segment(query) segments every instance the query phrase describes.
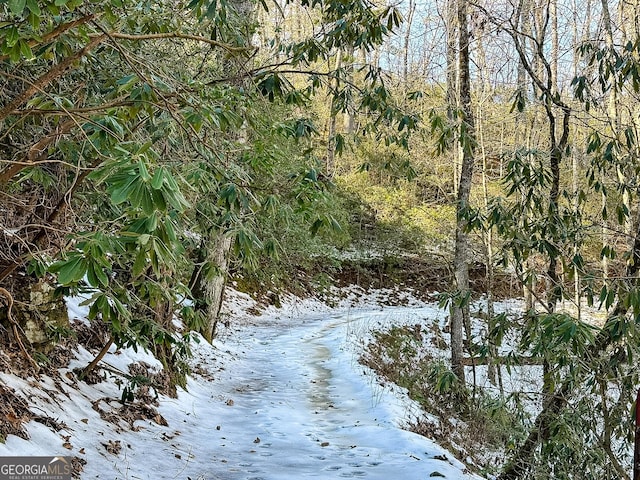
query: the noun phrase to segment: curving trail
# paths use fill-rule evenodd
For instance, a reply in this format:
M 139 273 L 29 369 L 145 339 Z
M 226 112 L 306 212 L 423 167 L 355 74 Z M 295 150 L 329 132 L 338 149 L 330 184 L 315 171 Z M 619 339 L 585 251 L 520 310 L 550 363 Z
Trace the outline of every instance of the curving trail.
M 205 478 L 219 479 L 276 480 L 307 478 L 338 479 L 342 478 L 391 479 L 413 480 L 437 477 L 454 479 L 471 478 L 462 473 L 463 466 L 440 448 L 422 437 L 399 429 L 395 417 L 400 407 L 398 400 L 362 374 L 362 370 L 345 344 L 350 330 L 361 328 L 360 324 L 382 313 L 378 311 L 323 317 L 312 317 L 297 325 L 257 327 L 242 341 L 244 352 L 227 381 L 233 382 L 233 403 L 218 430 L 211 431 L 210 440 L 214 451 L 210 469 L 200 474 Z
M 81 479 L 126 480 L 278 480 L 362 478 L 372 480 L 422 480 L 432 478 L 473 479 L 453 456 L 429 440 L 398 428 L 412 403 L 382 386 L 356 362 L 354 345 L 373 322 L 442 315 L 436 308 L 424 307 L 420 309 L 400 308 L 332 311 L 328 313 L 301 314 L 293 308 L 259 317 L 213 346 L 203 341 L 194 347 L 194 376 L 189 379 L 188 391 L 181 391 L 177 399 L 161 397 L 157 417 L 134 421 L 134 426 L 119 419 L 121 390 L 113 379 L 93 385 L 75 381 L 73 376 L 62 370 L 60 377 L 26 381 L 7 373 L 0 373 L 0 380 L 30 398 L 38 414 L 60 420 L 60 431 L 34 421 L 28 423 L 29 440 L 10 435 L 0 446 L 0 455 L 71 455 L 86 461 Z M 129 363 L 140 360 L 158 367 L 158 361 L 138 350 L 110 351 L 104 362 L 125 372 Z M 86 365 L 94 356 L 81 348 L 69 368 Z M 99 414 L 115 414 L 116 421 L 108 421 Z

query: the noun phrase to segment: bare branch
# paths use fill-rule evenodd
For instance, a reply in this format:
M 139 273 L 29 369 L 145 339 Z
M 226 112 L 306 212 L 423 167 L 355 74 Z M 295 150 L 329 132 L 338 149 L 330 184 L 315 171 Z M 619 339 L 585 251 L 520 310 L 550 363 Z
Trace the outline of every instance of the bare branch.
M 177 32 L 173 32 L 150 34 L 128 34 L 116 32 L 110 32 L 109 37 L 116 39 L 122 39 L 134 41 L 140 41 L 164 39 L 184 39 L 204 43 L 221 48 L 229 52 L 236 53 L 253 53 L 257 48 L 253 46 L 247 47 L 242 47 L 234 46 L 205 37 Z

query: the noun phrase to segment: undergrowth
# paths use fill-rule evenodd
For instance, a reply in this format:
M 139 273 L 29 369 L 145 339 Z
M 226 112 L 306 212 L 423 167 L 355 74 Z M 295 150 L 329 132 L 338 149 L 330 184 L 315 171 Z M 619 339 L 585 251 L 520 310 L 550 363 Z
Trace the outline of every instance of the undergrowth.
M 456 454 L 460 459 L 472 464 L 477 471 L 483 473 L 495 473 L 504 461 L 505 453 L 519 443 L 524 437 L 526 417 L 516 402 L 508 397 L 503 398 L 491 392 L 461 384 L 446 360 L 434 354 L 434 350 L 446 348 L 439 326 L 434 324 L 427 332 L 422 324 L 402 326 L 393 326 L 386 330 L 375 331 L 361 358 L 361 362 L 371 368 L 387 380 L 407 389 L 409 397 L 420 404 L 425 414 L 409 423 L 408 428 L 412 431 L 435 440 Z

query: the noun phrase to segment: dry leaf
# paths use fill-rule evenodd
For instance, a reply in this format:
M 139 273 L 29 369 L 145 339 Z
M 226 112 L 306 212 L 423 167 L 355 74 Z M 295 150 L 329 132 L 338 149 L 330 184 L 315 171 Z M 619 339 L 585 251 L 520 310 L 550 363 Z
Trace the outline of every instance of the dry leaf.
M 67 449 L 71 450 L 73 448 L 71 444 L 68 442 L 64 442 L 62 446 Z
M 156 423 L 163 426 L 168 426 L 168 422 L 164 418 L 162 415 L 158 414 L 154 416 L 153 419 L 155 422 Z
M 234 404 L 234 401 L 232 399 L 228 399 L 226 402 L 226 405 L 231 406 L 235 405 Z

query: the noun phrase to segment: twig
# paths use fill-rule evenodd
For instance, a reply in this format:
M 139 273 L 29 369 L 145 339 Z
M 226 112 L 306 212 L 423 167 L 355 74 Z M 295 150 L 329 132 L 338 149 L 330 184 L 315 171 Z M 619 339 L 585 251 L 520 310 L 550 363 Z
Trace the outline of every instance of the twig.
M 117 32 L 110 32 L 109 36 L 113 38 L 135 41 L 155 40 L 164 39 L 183 39 L 210 44 L 208 45 L 219 47 L 231 53 L 237 52 L 238 53 L 246 52 L 250 53 L 257 49 L 254 47 L 234 46 L 205 37 L 177 32 L 173 32 L 146 34 L 128 34 Z

